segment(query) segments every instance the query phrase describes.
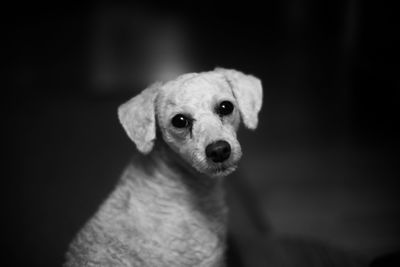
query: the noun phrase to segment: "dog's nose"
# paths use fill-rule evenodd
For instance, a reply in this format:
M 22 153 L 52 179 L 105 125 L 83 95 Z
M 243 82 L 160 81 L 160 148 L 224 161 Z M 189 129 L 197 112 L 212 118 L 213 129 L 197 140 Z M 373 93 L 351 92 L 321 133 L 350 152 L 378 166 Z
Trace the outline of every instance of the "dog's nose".
M 219 163 L 217 162 L 222 162 L 229 158 L 231 152 L 231 148 L 228 142 L 221 140 L 220 140 L 210 144 L 206 147 L 206 156 L 209 158 L 214 162 Z

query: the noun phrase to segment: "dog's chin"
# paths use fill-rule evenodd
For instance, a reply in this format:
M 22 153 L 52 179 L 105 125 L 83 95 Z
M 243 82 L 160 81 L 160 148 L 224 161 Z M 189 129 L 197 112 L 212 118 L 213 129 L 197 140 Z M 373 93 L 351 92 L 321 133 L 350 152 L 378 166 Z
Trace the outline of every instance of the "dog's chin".
M 203 173 L 205 173 L 209 176 L 215 178 L 219 178 L 224 177 L 230 174 L 236 170 L 237 166 L 236 164 L 217 164 L 219 165 L 211 166 Z
M 210 174 L 211 177 L 220 178 L 218 177 L 223 177 L 227 176 L 236 170 L 237 166 L 230 166 L 226 168 L 220 168 L 216 169 L 213 173 Z
M 204 158 L 200 158 L 192 162 L 191 165 L 199 172 L 203 174 L 212 178 L 217 178 L 224 177 L 230 174 L 236 170 L 240 159 L 240 155 L 239 157 L 233 158 L 221 163 L 216 163 L 211 161 Z

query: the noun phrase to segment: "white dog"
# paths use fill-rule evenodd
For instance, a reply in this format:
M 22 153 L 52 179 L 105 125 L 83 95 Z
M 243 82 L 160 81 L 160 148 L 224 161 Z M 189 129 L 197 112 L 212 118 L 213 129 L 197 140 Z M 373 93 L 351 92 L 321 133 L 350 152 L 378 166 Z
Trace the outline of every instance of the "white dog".
M 241 155 L 241 148 L 235 135 L 241 119 L 247 128 L 253 129 L 257 128 L 258 116 L 262 102 L 262 89 L 260 80 L 254 77 L 237 71 L 218 68 L 209 72 L 186 74 L 164 84 L 155 84 L 146 89 L 142 93 L 120 106 L 118 113 L 121 122 L 128 135 L 139 151 L 125 171 L 115 189 L 92 218 L 83 228 L 71 244 L 67 256 L 66 266 L 224 266 L 224 257 L 227 209 L 224 200 L 222 185 L 222 178 L 235 170 Z

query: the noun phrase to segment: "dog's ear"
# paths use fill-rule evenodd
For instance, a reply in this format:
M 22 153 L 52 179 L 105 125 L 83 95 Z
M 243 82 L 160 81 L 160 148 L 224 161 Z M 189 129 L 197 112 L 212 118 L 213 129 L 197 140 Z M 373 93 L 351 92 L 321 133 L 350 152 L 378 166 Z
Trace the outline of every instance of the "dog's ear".
M 155 100 L 157 95 L 157 90 L 161 85 L 158 83 L 152 85 L 133 98 L 118 107 L 118 116 L 121 123 L 127 134 L 135 144 L 138 150 L 144 154 L 148 154 L 152 150 L 156 136 Z
M 257 78 L 251 75 L 246 75 L 241 72 L 235 70 L 219 68 L 216 68 L 215 71 L 223 74 L 225 78 L 231 87 L 234 95 L 239 106 L 239 110 L 245 126 L 248 128 L 253 130 L 256 129 L 258 122 L 258 114 L 261 109 L 262 103 L 262 88 L 261 81 Z

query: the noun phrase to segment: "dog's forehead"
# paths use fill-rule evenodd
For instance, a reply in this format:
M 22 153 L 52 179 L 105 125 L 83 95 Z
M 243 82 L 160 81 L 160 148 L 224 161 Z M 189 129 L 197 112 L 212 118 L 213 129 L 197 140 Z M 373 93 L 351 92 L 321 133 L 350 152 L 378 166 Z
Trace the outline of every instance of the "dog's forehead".
M 207 74 L 200 74 L 182 78 L 165 85 L 163 89 L 163 94 L 167 101 L 172 104 L 179 105 L 185 103 L 203 102 L 208 102 L 216 99 L 223 98 L 229 98 L 233 97 L 232 91 L 227 82 L 221 76 L 205 73 Z

